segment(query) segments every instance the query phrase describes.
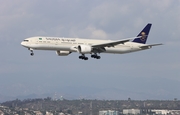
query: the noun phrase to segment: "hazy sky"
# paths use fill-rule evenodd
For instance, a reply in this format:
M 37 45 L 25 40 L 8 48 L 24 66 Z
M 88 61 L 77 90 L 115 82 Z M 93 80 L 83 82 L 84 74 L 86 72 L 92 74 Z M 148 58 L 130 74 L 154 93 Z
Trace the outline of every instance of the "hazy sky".
M 58 93 L 62 95 L 68 94 L 70 95 L 85 96 L 91 94 L 95 97 L 96 96 L 100 99 L 126 99 L 130 97 L 133 99 L 172 99 L 180 97 L 180 17 L 180 0 L 158 0 L 156 1 L 148 0 L 89 0 L 91 1 L 83 0 L 7 0 L 9 1 L 0 0 L 0 96 L 21 96 L 35 94 Z M 88 61 L 78 60 L 79 53 L 70 54 L 69 56 L 63 57 L 57 56 L 54 51 L 34 51 L 35 55 L 32 57 L 27 49 L 21 46 L 20 43 L 23 39 L 34 36 L 40 36 L 74 37 L 94 39 L 106 39 L 117 40 L 136 36 L 147 23 L 153 23 L 147 43 L 162 43 L 165 45 L 154 47 L 149 50 L 126 54 L 115 55 L 113 54 L 101 54 L 101 60 L 91 59 L 91 57 Z

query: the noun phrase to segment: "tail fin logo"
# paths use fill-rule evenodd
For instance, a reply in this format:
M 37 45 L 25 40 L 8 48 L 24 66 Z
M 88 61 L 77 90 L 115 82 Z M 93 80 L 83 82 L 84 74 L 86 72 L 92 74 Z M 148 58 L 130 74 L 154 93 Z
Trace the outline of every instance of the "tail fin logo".
M 145 32 L 141 32 L 141 36 L 143 37 L 139 38 L 142 40 L 140 41 L 145 41 L 146 39 L 146 33 Z
M 150 29 L 152 24 L 148 23 L 143 29 L 144 30 L 140 31 L 140 33 L 136 36 L 139 38 L 134 39 L 133 42 L 145 44 L 147 40 L 149 32 L 150 32 Z

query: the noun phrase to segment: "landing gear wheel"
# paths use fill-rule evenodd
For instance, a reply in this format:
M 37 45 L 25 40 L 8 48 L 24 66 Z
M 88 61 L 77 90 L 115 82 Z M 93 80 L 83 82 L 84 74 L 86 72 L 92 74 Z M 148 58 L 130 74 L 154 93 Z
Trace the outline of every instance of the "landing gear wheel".
M 30 53 L 31 56 L 35 55 L 33 54 L 35 53 Z
M 91 55 L 91 57 L 96 59 L 100 59 L 101 57 L 96 54 L 92 54 L 94 55 Z
M 79 55 L 79 59 L 88 60 L 88 57 L 85 57 L 85 55 L 81 55 L 80 57 Z
M 79 56 L 79 59 L 83 59 L 83 56 Z
M 96 59 L 100 59 L 102 57 L 98 56 L 97 55 Z
M 84 60 L 88 60 L 88 57 L 84 57 Z

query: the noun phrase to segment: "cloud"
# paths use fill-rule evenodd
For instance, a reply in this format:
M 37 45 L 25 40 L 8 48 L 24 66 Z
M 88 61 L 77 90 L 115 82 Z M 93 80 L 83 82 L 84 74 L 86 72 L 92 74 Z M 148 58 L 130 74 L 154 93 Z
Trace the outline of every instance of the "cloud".
M 107 35 L 103 30 L 99 29 L 96 28 L 90 25 L 87 26 L 87 27 L 82 30 L 74 31 L 76 29 L 72 28 L 71 31 L 71 33 L 69 33 L 73 36 L 77 37 L 79 36 L 87 38 L 87 35 L 89 39 L 107 39 Z M 78 36 L 77 35 L 78 33 Z
M 96 21 L 98 21 L 98 24 L 99 22 L 101 26 L 105 26 L 109 24 L 109 23 L 113 23 L 112 22 L 116 17 L 116 21 L 118 17 L 119 20 L 121 15 L 122 16 L 126 15 L 130 12 L 130 8 L 129 7 L 131 6 L 123 5 L 122 6 L 118 3 L 114 2 L 105 2 L 97 6 L 90 11 L 90 18 Z

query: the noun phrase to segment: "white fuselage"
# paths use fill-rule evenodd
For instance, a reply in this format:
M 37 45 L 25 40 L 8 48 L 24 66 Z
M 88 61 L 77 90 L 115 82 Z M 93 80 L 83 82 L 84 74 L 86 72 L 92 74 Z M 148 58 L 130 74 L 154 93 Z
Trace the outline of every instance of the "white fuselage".
M 79 45 L 83 45 L 92 46 L 93 45 L 106 43 L 113 42 L 112 40 L 102 40 L 86 39 L 74 38 L 70 38 L 52 37 L 30 37 L 32 38 L 28 38 L 21 42 L 21 45 L 30 49 L 35 50 L 48 50 L 63 51 L 78 52 L 77 49 L 77 48 Z M 127 43 L 115 45 L 114 47 L 105 47 L 105 51 L 101 53 L 112 53 L 117 54 L 128 53 L 142 50 L 146 49 L 150 49 L 148 48 L 140 48 L 146 44 L 142 44 L 133 42 L 125 42 Z

